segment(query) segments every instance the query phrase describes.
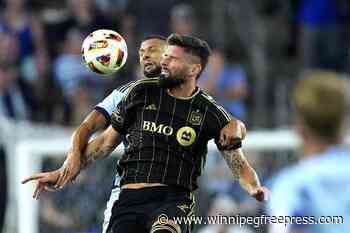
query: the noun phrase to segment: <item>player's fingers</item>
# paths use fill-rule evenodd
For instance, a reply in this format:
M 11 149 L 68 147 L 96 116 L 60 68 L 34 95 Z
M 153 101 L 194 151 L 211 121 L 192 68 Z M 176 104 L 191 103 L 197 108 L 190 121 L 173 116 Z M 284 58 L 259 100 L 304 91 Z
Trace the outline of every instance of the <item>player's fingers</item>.
M 61 189 L 62 188 L 66 185 L 68 178 L 69 180 L 70 175 L 70 171 L 66 168 L 65 167 L 65 171 L 64 174 L 60 177 L 60 179 L 61 177 L 60 182 L 57 182 L 55 188 Z
M 54 188 L 46 185 L 44 188 L 46 190 L 44 191 L 55 192 L 58 190 Z
M 38 181 L 35 189 L 33 194 L 33 198 L 37 200 L 38 196 L 39 192 L 40 194 L 40 189 L 42 189 L 42 185 L 43 186 L 41 182 Z
M 39 188 L 39 184 L 38 182 L 33 193 L 32 198 L 35 199 L 36 198 L 36 194 Z
M 62 188 L 70 182 L 72 182 L 74 180 L 74 176 L 69 172 L 68 172 L 63 181 L 60 187 L 58 188 Z
M 72 180 L 72 175 L 73 177 L 71 170 L 67 170 L 66 174 L 65 175 L 62 180 L 62 182 L 60 186 L 60 188 L 63 188 L 66 184 Z
M 46 185 L 51 185 L 51 186 L 56 184 L 57 180 L 57 178 L 55 174 L 49 174 L 44 177 L 38 180 L 42 183 Z
M 267 201 L 269 198 L 269 194 L 267 188 L 263 187 L 260 187 L 253 196 L 257 199 L 256 200 L 260 201 L 261 202 Z
M 58 178 L 56 182 L 55 187 L 59 185 L 57 184 L 59 184 L 63 181 L 61 181 L 63 177 L 65 172 L 66 172 L 66 168 L 64 168 L 60 170 L 58 176 Z
M 45 185 L 40 185 L 38 191 L 36 195 L 36 198 L 34 199 L 38 200 L 40 196 L 44 189 Z
M 39 174 L 35 174 L 33 175 L 28 177 L 21 181 L 22 184 L 24 184 L 30 181 L 35 180 L 42 178 L 45 174 L 43 173 L 37 173 Z
M 64 178 L 68 171 L 66 167 L 59 172 L 59 176 L 54 187 L 56 188 L 60 187 L 62 183 Z

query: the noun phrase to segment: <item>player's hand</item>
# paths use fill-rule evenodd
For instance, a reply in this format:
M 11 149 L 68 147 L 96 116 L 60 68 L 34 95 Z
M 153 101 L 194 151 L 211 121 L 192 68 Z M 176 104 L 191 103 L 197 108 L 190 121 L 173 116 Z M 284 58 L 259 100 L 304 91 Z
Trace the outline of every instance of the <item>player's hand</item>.
M 220 131 L 220 135 L 219 142 L 224 149 L 227 150 L 231 149 L 234 146 L 246 137 L 246 128 L 243 122 L 237 119 L 233 119 Z
M 266 187 L 262 186 L 262 187 L 257 188 L 255 192 L 255 193 L 252 194 L 252 195 L 257 201 L 262 202 L 268 201 L 269 197 L 269 191 Z
M 62 188 L 67 184 L 74 181 L 79 174 L 81 169 L 81 165 L 80 156 L 72 156 L 68 155 L 67 158 L 67 159 L 61 168 L 60 176 L 59 177 L 54 187 L 57 189 L 61 189 Z M 68 152 L 71 153 L 73 152 Z
M 34 192 L 33 194 L 33 198 L 37 200 L 42 192 L 45 190 L 46 191 L 54 191 L 58 190 L 53 187 L 56 183 L 61 173 L 61 168 L 56 170 L 49 172 L 38 173 L 24 179 L 21 183 L 24 184 L 30 181 L 37 181 L 36 187 Z

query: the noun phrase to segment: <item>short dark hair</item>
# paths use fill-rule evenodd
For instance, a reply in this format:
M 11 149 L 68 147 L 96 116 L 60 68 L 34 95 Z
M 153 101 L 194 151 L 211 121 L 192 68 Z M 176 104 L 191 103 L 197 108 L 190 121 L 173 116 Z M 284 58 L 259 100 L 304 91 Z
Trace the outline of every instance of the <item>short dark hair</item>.
M 163 36 L 159 35 L 150 35 L 143 37 L 142 41 L 141 42 L 141 43 L 148 40 L 153 39 L 158 39 L 163 41 L 166 42 L 167 38 Z
M 202 67 L 202 69 L 200 73 L 204 70 L 208 62 L 208 59 L 210 55 L 211 51 L 211 50 L 207 42 L 196 37 L 187 35 L 183 35 L 172 33 L 167 39 L 167 41 L 168 45 L 172 45 L 179 46 L 183 48 L 184 48 L 185 52 L 198 57 L 200 58 L 200 62 Z

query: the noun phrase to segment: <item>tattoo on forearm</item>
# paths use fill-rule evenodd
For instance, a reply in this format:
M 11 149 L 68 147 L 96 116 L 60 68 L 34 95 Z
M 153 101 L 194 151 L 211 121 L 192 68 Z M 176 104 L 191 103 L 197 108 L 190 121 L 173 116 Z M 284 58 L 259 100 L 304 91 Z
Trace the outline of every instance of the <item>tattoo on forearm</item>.
M 245 162 L 245 159 L 240 149 L 236 150 L 226 150 L 222 152 L 222 154 L 226 161 L 229 167 L 235 178 L 239 178 L 240 176 L 241 169 L 242 169 Z
M 106 157 L 114 150 L 115 146 L 103 146 L 105 147 L 94 148 L 94 149 L 90 151 L 86 151 L 86 152 L 82 158 L 82 167 L 84 168 L 86 167 L 95 161 L 99 159 L 102 159 Z

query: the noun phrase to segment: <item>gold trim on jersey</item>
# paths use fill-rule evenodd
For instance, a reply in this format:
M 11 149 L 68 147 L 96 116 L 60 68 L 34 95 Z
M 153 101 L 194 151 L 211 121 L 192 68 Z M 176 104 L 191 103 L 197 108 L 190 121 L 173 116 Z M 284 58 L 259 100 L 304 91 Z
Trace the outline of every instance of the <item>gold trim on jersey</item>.
M 155 226 L 152 226 L 151 231 L 150 233 L 153 233 L 159 230 L 164 230 L 168 231 L 172 233 L 181 233 L 169 226 L 167 225 L 159 224 Z M 170 223 L 165 223 L 168 224 Z
M 159 77 L 154 77 L 156 78 L 149 78 L 136 81 L 134 84 L 129 87 L 128 88 L 128 89 L 124 97 L 124 99 L 126 99 L 132 90 L 137 86 L 141 84 L 148 83 L 155 83 L 159 82 Z
M 167 94 L 176 99 L 187 100 L 189 100 L 193 98 L 199 93 L 201 89 L 198 87 L 197 86 L 197 91 L 190 96 L 188 97 L 177 97 L 172 94 L 171 93 L 169 89 L 166 90 Z
M 223 114 L 226 119 L 226 120 L 230 121 L 232 118 L 231 116 L 221 105 L 217 104 L 213 97 L 212 97 L 203 91 L 202 94 L 203 97 L 205 98 L 210 102 Z

